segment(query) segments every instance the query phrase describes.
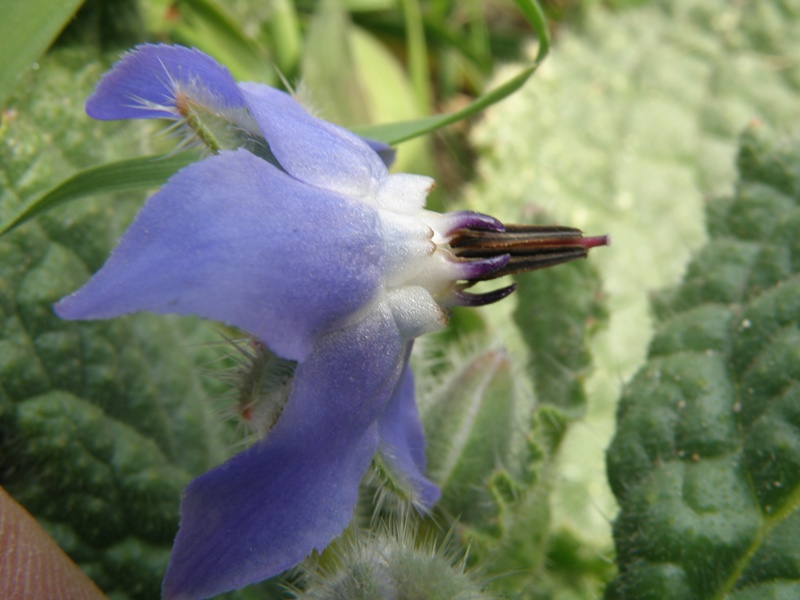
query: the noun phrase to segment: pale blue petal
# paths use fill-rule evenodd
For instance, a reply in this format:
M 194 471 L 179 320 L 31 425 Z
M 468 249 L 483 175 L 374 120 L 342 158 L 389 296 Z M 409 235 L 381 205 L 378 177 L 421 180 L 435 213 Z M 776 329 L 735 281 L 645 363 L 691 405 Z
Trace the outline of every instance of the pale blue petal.
M 386 167 L 390 168 L 394 162 L 396 157 L 396 149 L 389 145 L 383 142 L 362 137 L 361 139 L 374 151 L 376 152 Z
M 399 383 L 378 422 L 380 442 L 378 449 L 383 463 L 410 493 L 415 505 L 422 510 L 429 510 L 440 497 L 440 490 L 424 476 L 425 462 L 425 439 L 416 404 L 413 374 L 406 358 L 406 363 Z
M 297 367 L 291 395 L 279 422 L 266 439 L 190 483 L 185 492 L 181 509 L 181 524 L 163 586 L 165 599 L 203 598 L 263 580 L 297 564 L 314 549 L 321 550 L 349 524 L 358 496 L 358 487 L 378 444 L 376 419 L 390 397 L 402 369 L 404 344 L 389 312 L 378 308 L 357 324 L 324 336 L 308 359 Z
M 97 119 L 155 118 L 181 119 L 176 103 L 180 94 L 222 116 L 234 125 L 249 124 L 248 110 L 257 123 L 281 166 L 295 178 L 321 188 L 358 197 L 369 195 L 386 174 L 386 168 L 394 160 L 394 150 L 384 143 L 360 138 L 347 130 L 313 117 L 291 96 L 281 91 L 262 84 L 250 83 L 237 84 L 227 69 L 199 50 L 176 46 L 146 44 L 126 53 L 102 79 L 86 105 L 87 115 Z
M 242 83 L 240 87 L 252 114 L 262 131 L 280 165 L 292 176 L 306 183 L 341 194 L 357 197 L 367 197 L 374 193 L 381 181 L 387 174 L 386 166 L 380 156 L 363 140 L 345 129 L 311 116 L 294 98 L 283 92 L 262 84 Z
M 182 170 L 148 201 L 106 264 L 84 287 L 56 304 L 58 315 L 68 319 L 100 319 L 142 310 L 164 313 L 193 314 L 227 323 L 255 335 L 282 357 L 297 360 L 305 358 L 317 338 L 352 315 L 372 299 L 383 278 L 383 250 L 378 217 L 372 208 L 302 184 L 243 149 L 211 157 Z
M 176 118 L 175 104 L 176 92 L 180 91 L 199 103 L 222 110 L 246 109 L 239 87 L 227 69 L 199 50 L 176 46 L 147 44 L 138 46 L 131 53 L 126 53 L 102 79 L 86 104 L 86 114 L 96 119 L 160 118 Z

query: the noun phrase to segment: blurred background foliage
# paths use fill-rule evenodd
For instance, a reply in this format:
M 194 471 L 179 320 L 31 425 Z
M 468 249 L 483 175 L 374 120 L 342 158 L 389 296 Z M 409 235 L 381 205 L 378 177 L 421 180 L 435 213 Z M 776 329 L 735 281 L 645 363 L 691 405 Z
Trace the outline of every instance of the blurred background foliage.
M 475 209 L 511 222 L 555 222 L 613 236 L 613 248 L 594 252 L 590 261 L 518 278 L 519 290 L 511 299 L 482 311 L 456 310 L 447 331 L 421 340 L 414 357 L 419 402 L 429 441 L 429 475 L 443 487 L 443 499 L 430 519 L 413 521 L 388 498 L 374 506 L 375 473 L 368 482 L 353 530 L 285 582 L 270 582 L 227 595 L 232 598 L 278 598 L 292 595 L 325 599 L 352 588 L 331 585 L 359 573 L 379 573 L 374 547 L 382 548 L 399 597 L 419 597 L 414 580 L 442 581 L 427 597 L 595 598 L 614 597 L 666 597 L 676 570 L 635 570 L 638 554 L 625 543 L 645 529 L 653 513 L 629 501 L 615 532 L 625 577 L 617 577 L 611 523 L 618 510 L 605 473 L 605 451 L 613 436 L 617 399 L 634 404 L 648 372 L 627 385 L 644 361 L 653 332 L 650 298 L 655 290 L 679 283 L 688 262 L 708 238 L 706 223 L 735 191 L 738 136 L 753 121 L 779 139 L 800 124 L 800 9 L 790 0 L 549 0 L 542 3 L 553 45 L 545 64 L 517 93 L 483 113 L 400 144 L 395 170 L 432 174 L 440 184 L 429 201 L 433 209 Z M 53 317 L 49 305 L 96 271 L 146 194 L 83 179 L 72 198 L 104 189 L 116 192 L 58 206 L 0 239 L 0 483 L 31 512 L 111 598 L 156 598 L 175 527 L 180 486 L 233 451 L 235 423 L 219 421 L 219 397 L 225 393 L 212 371 L 228 367 L 213 324 L 136 314 L 110 323 L 66 324 Z M 528 2 L 464 0 L 32 0 L 8 3 L 0 30 L 0 223 L 7 223 L 60 182 L 103 163 L 167 152 L 175 145 L 151 123 L 96 123 L 83 116 L 82 104 L 100 75 L 122 52 L 143 41 L 197 46 L 227 66 L 237 79 L 260 81 L 293 91 L 315 114 L 358 131 L 396 136 L 374 127 L 459 111 L 516 77 L 532 75 L 546 38 L 535 33 Z M 653 461 L 627 461 L 625 435 L 615 441 L 611 467 L 619 501 Z M 765 217 L 737 203 L 737 240 Z M 728 589 L 709 585 L 698 590 L 675 586 L 687 598 L 723 597 Z M 774 598 L 796 598 L 797 573 L 783 570 L 786 585 Z M 800 357 L 783 348 L 790 384 L 798 378 Z M 627 429 L 640 430 L 669 417 L 655 411 Z M 771 169 L 798 159 L 789 151 L 761 162 Z M 729 272 L 723 257 L 695 278 Z M 796 514 L 798 499 L 789 492 L 784 518 Z M 755 550 L 725 559 L 744 567 Z M 784 321 L 795 328 L 799 315 L 784 307 Z M 439 564 L 440 580 L 422 569 Z M 777 278 L 794 283 L 791 268 Z M 733 297 L 721 312 L 737 311 Z

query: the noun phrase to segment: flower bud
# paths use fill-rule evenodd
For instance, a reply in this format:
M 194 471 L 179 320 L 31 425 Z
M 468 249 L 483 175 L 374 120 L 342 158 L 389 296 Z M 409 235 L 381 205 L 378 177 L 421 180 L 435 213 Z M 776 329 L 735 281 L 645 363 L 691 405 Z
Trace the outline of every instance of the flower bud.
M 369 600 L 377 598 L 396 600 L 407 598 L 445 598 L 455 600 L 487 600 L 495 597 L 482 590 L 482 586 L 471 573 L 465 571 L 464 560 L 451 550 L 453 541 L 448 538 L 438 549 L 431 541 L 415 543 L 409 521 L 402 520 L 403 525 L 392 527 L 380 527 L 378 531 L 356 529 L 346 541 L 342 540 L 331 548 L 334 558 L 331 562 L 334 566 L 311 568 L 307 566 L 305 590 L 294 591 L 300 600 L 333 600 L 341 598 Z
M 547 459 L 550 454 L 550 438 L 554 424 L 549 421 L 558 414 L 536 405 L 532 396 L 521 390 L 509 359 L 504 351 L 494 349 L 484 351 L 455 366 L 441 378 L 422 413 L 428 441 L 428 475 L 442 489 L 442 498 L 437 507 L 439 526 L 449 526 L 441 518 L 449 519 L 461 542 L 470 546 L 470 563 L 481 564 L 482 572 L 494 578 L 493 589 L 511 591 L 529 584 L 528 580 L 544 559 L 544 549 L 549 521 Z

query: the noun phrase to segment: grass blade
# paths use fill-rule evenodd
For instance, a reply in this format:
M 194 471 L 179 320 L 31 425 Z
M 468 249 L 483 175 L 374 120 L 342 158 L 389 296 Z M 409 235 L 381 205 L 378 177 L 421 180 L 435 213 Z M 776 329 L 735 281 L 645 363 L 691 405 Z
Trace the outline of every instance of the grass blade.
M 0 235 L 7 233 L 41 213 L 54 207 L 75 199 L 94 194 L 149 189 L 161 186 L 169 177 L 182 168 L 197 160 L 198 154 L 190 150 L 165 156 L 149 156 L 115 162 L 84 170 L 72 176 L 27 204 L 8 220 L 0 225 Z

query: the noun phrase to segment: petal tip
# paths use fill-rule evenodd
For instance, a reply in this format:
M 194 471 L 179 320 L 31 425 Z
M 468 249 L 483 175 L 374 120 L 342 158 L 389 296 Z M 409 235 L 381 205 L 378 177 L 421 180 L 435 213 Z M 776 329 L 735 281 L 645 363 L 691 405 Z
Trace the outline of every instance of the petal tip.
M 85 110 L 89 117 L 100 120 L 110 120 L 136 118 L 176 118 L 175 103 L 175 92 L 183 86 L 190 90 L 190 95 L 200 95 L 204 101 L 212 100 L 214 104 L 224 108 L 240 107 L 242 103 L 241 95 L 235 81 L 228 70 L 206 54 L 196 49 L 176 45 L 156 44 L 143 44 L 124 54 L 103 77 L 86 103 Z M 195 89 L 199 82 L 203 83 L 203 90 Z
M 82 317 L 79 315 L 75 315 L 73 298 L 75 294 L 74 293 L 62 298 L 52 305 L 54 313 L 60 318 L 64 320 L 76 320 Z

